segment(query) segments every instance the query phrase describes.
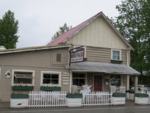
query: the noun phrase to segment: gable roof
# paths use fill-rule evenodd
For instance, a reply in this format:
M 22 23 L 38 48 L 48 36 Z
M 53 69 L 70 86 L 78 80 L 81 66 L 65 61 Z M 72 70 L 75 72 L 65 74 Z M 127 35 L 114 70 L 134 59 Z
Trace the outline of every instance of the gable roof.
M 70 38 L 76 34 L 82 29 L 86 26 L 88 25 L 93 21 L 100 16 L 102 16 L 110 26 L 110 27 L 114 28 L 113 29 L 121 38 L 130 49 L 135 50 L 133 48 L 126 40 L 120 33 L 107 18 L 103 13 L 104 12 L 99 12 L 99 13 L 93 16 L 80 24 L 73 28 L 62 34 L 58 37 L 52 41 L 48 44 L 47 45 L 47 46 L 56 45 L 64 43 Z

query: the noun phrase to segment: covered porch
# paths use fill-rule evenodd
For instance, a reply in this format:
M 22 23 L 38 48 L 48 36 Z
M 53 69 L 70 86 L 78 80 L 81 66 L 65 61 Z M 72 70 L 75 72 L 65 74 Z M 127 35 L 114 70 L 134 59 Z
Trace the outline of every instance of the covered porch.
M 135 94 L 137 91 L 138 77 L 137 75 L 141 74 L 132 68 L 128 66 L 119 64 L 100 63 L 93 62 L 82 62 L 78 63 L 72 63 L 71 66 L 71 71 L 72 75 L 70 81 L 72 85 L 77 85 L 78 87 L 78 91 L 82 89 L 82 85 L 92 85 L 91 90 L 92 91 L 110 91 L 110 86 L 116 86 L 117 88 L 117 90 L 119 90 L 119 86 L 125 86 L 126 90 L 129 90 L 130 86 L 130 77 L 133 76 L 134 78 L 134 86 Z

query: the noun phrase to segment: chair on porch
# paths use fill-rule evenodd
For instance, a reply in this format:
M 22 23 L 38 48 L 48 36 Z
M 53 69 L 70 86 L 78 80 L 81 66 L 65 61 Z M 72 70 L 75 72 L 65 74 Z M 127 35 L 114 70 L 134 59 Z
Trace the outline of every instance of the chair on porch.
M 125 86 L 120 86 L 120 92 L 122 93 L 126 93 L 126 89 Z

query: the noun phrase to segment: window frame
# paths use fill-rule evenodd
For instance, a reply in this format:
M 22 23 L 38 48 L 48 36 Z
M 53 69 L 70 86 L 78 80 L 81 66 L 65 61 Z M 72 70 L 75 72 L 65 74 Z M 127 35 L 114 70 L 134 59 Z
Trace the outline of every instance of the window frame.
M 79 79 L 77 80 L 82 79 L 84 79 L 84 84 L 82 85 L 86 85 L 87 84 L 86 81 L 86 73 L 74 73 L 77 74 L 84 74 L 84 77 L 80 78 L 78 77 L 73 77 L 74 72 L 73 74 L 72 72 L 72 86 L 73 84 L 73 80 L 75 79 Z M 78 85 L 76 86 L 80 87 L 82 86 Z
M 121 61 L 122 59 L 122 51 L 118 49 L 111 49 L 111 60 L 115 60 L 117 59 L 113 59 L 113 51 L 118 51 L 120 56 L 119 60 L 117 61 Z
M 61 72 L 53 71 L 41 71 L 41 76 L 40 85 L 43 86 L 60 86 L 61 88 Z M 43 84 L 43 74 L 58 74 L 58 77 L 59 81 L 58 79 L 58 84 Z
M 27 86 L 25 85 L 30 86 L 34 86 L 34 82 L 35 80 L 34 79 L 35 75 L 35 71 L 33 70 L 25 70 L 13 69 L 12 72 L 12 77 L 11 84 L 12 86 L 16 85 Z M 20 84 L 14 83 L 14 73 L 17 72 L 31 72 L 32 74 L 32 84 Z

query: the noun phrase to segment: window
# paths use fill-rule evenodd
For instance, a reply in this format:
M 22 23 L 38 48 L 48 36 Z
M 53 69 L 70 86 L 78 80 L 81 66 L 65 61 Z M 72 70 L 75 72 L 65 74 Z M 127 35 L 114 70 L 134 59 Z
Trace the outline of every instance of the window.
M 111 75 L 111 85 L 114 86 L 120 86 L 121 84 L 121 75 Z
M 47 72 L 45 71 L 41 73 L 41 85 L 60 85 L 60 73 L 58 72 Z
M 75 85 L 80 86 L 85 85 L 85 74 L 83 74 L 73 73 L 73 85 Z
M 111 55 L 112 53 L 111 58 L 113 60 L 121 60 L 121 50 L 112 50 L 112 51 Z
M 33 80 L 34 75 L 34 71 L 26 70 L 13 70 L 13 78 L 12 76 L 13 80 L 12 78 L 12 84 L 17 84 L 20 85 L 18 84 L 23 85 L 33 85 L 34 83 L 34 78 Z
M 56 59 L 57 62 L 61 62 L 61 54 L 57 54 Z

